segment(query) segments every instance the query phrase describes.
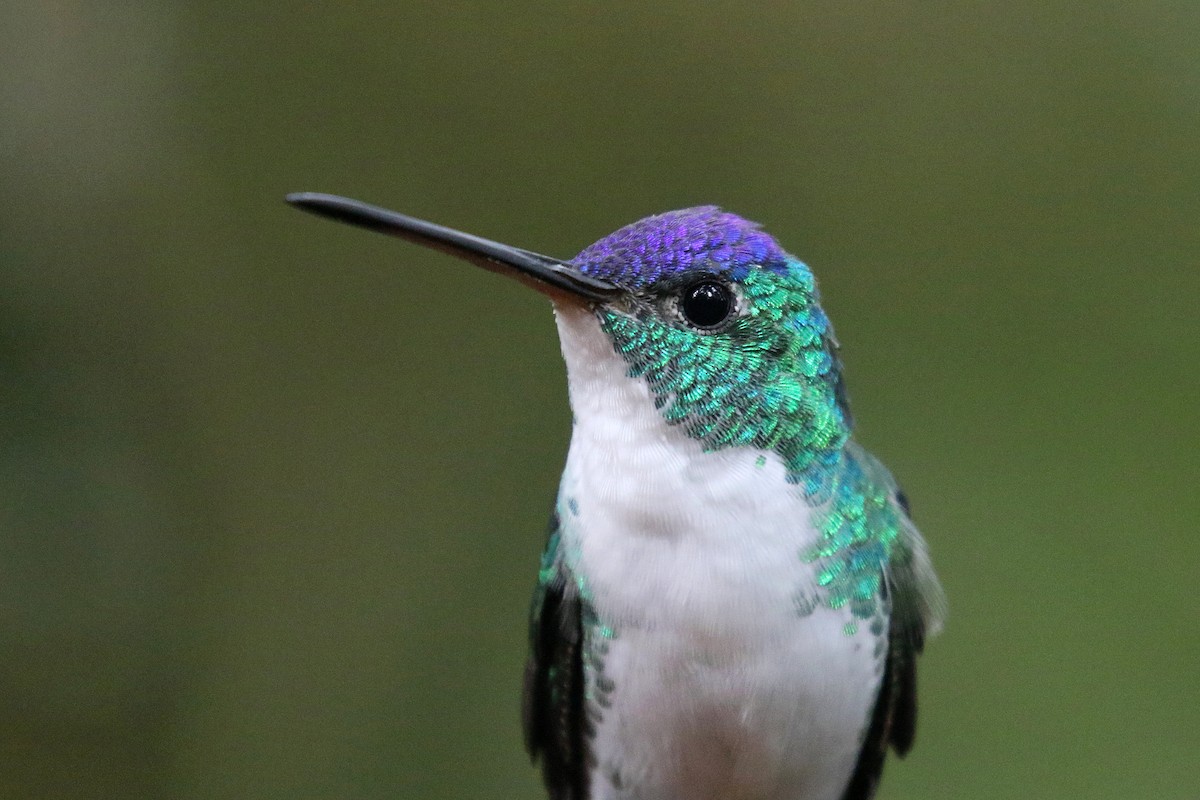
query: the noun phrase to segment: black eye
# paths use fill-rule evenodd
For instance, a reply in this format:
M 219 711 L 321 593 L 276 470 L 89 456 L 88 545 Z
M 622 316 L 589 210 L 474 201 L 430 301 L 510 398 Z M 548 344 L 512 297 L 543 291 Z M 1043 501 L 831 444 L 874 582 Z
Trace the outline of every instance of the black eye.
M 728 319 L 734 308 L 734 294 L 728 286 L 711 278 L 707 278 L 689 286 L 683 291 L 680 301 L 680 308 L 685 319 L 697 328 L 710 329 L 717 327 Z

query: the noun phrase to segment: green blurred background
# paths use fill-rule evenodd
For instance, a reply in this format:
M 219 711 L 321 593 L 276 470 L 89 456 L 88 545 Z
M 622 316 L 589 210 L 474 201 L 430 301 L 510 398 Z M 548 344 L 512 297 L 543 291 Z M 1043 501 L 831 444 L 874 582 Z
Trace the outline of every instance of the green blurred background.
M 922 662 L 922 721 L 916 752 L 888 767 L 881 798 L 1192 798 L 1200 797 L 1200 600 L 1196 591 L 1200 297 L 1200 6 L 1193 2 L 1057 3 L 1000 3 L 381 3 L 347 4 L 9 3 L 0 12 L 0 790 L 2 798 L 540 798 L 542 790 L 520 747 L 518 713 L 527 600 L 570 427 L 562 368 L 548 305 L 532 292 L 429 251 L 301 215 L 281 202 L 294 189 L 339 192 L 565 257 L 625 222 L 665 209 L 714 202 L 759 221 L 816 269 L 843 345 L 860 436 L 904 481 L 951 600 L 950 625 Z

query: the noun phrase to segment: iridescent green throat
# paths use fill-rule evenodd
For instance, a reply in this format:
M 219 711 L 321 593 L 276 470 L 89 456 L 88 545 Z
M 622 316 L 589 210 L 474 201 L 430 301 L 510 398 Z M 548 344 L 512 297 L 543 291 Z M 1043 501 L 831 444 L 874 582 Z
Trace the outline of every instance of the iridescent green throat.
M 831 327 L 819 305 L 812 273 L 803 263 L 790 259 L 782 272 L 753 269 L 737 284 L 742 312 L 725 329 L 710 333 L 697 330 L 671 318 L 671 310 L 659 307 L 652 299 L 636 300 L 628 313 L 600 309 L 600 323 L 629 367 L 629 376 L 646 379 L 663 418 L 711 451 L 747 445 L 782 457 L 791 480 L 801 483 L 814 465 L 833 460 L 849 435 L 849 417 L 842 394 L 840 368 Z
M 798 485 L 813 508 L 813 522 L 822 536 L 818 544 L 798 556 L 819 567 L 820 598 L 798 598 L 797 607 L 802 611 L 815 600 L 837 609 L 847 605 L 857 619 L 878 619 L 882 573 L 907 521 L 896 502 L 894 482 L 880 464 L 849 440 L 851 421 L 844 394 L 836 342 L 828 319 L 820 307 L 812 272 L 801 261 L 789 259 L 784 270 L 751 269 L 737 282 L 741 311 L 733 322 L 718 332 L 699 331 L 674 318 L 671 309 L 653 296 L 635 296 L 629 310 L 599 309 L 600 323 L 629 367 L 628 375 L 646 380 L 663 419 L 702 444 L 707 452 L 743 446 L 780 456 L 790 482 Z

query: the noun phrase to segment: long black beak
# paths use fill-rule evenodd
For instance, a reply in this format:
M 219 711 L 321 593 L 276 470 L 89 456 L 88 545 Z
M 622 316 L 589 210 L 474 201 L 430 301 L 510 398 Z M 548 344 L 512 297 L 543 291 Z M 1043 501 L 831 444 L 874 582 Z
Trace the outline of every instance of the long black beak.
M 287 195 L 286 201 L 310 213 L 395 236 L 454 255 L 489 270 L 531 279 L 537 284 L 561 290 L 590 301 L 601 302 L 614 299 L 621 291 L 611 283 L 589 276 L 567 262 L 472 235 L 358 201 L 329 194 L 304 192 Z

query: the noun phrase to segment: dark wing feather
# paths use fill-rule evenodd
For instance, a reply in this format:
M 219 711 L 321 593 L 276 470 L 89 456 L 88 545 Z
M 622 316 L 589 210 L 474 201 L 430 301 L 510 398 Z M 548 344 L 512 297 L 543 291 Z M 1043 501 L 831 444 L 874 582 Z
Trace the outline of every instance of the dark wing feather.
M 916 661 L 924 646 L 927 620 L 921 609 L 912 607 L 917 597 L 910 593 L 898 591 L 897 580 L 910 580 L 914 577 L 905 573 L 909 566 L 901 554 L 900 562 L 886 572 L 881 590 L 884 602 L 889 608 L 888 648 L 879 693 L 859 759 L 841 800 L 870 800 L 877 789 L 889 745 L 901 758 L 908 753 L 914 741 L 917 715 L 916 678 Z M 896 492 L 896 504 L 908 515 L 908 502 L 902 492 Z
M 558 520 L 556 515 L 551 521 L 550 533 L 532 606 L 530 624 L 530 654 L 526 665 L 523 704 L 523 723 L 526 748 L 534 761 L 540 760 L 544 779 L 551 800 L 588 800 L 587 751 L 583 663 L 584 638 L 581 602 L 557 556 Z

